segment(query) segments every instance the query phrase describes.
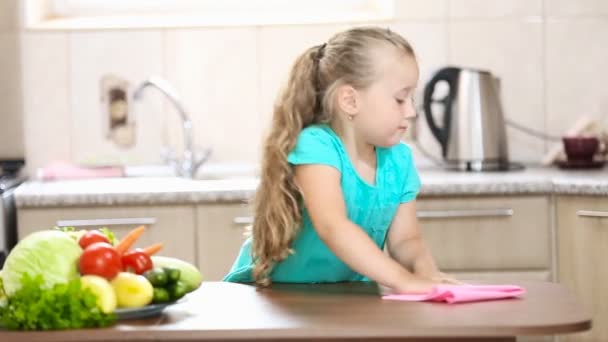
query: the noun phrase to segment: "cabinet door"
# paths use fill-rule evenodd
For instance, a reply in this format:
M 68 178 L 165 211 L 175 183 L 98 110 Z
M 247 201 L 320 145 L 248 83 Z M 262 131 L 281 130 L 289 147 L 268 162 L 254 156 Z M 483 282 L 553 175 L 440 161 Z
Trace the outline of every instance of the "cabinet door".
M 449 272 L 458 271 L 538 270 L 551 270 L 551 242 L 548 197 L 483 197 L 461 198 L 423 199 L 418 201 L 418 216 L 423 235 L 441 269 Z
M 559 341 L 608 341 L 608 272 L 606 264 L 608 257 L 608 200 L 595 197 L 559 197 L 557 201 L 556 211 L 557 215 L 558 259 L 558 280 L 569 287 L 592 315 L 592 331 L 565 337 Z
M 237 257 L 239 251 L 246 237 L 246 228 L 252 221 L 249 209 L 246 204 L 236 203 L 219 203 L 217 204 L 209 204 L 198 206 L 197 213 L 199 239 L 198 244 L 198 262 L 205 279 L 211 281 L 220 281 L 227 274 Z
M 137 242 L 135 247 L 144 247 L 159 242 L 163 242 L 163 248 L 158 254 L 178 258 L 192 263 L 196 263 L 195 252 L 195 233 L 194 206 L 131 206 L 133 207 L 40 208 L 27 208 L 18 210 L 18 234 L 21 238 L 34 231 L 49 229 L 55 226 L 74 226 L 79 229 L 94 229 L 102 227 L 107 227 L 115 233 L 117 238 L 121 238 L 130 230 L 139 225 L 143 224 L 147 226 L 147 230 Z

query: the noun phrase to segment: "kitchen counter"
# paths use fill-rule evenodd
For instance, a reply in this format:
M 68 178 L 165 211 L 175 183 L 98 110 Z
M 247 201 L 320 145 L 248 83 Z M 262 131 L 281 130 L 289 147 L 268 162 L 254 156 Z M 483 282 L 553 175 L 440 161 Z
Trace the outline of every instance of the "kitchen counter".
M 517 336 L 564 334 L 588 330 L 592 320 L 563 285 L 553 283 L 528 281 L 520 283 L 527 291 L 523 298 L 461 304 L 389 301 L 381 300 L 377 286 L 371 283 L 309 284 L 277 284 L 259 291 L 251 285 L 217 282 L 206 282 L 196 291 L 190 294 L 180 303 L 170 307 L 160 316 L 140 320 L 120 321 L 113 327 L 103 329 L 44 332 L 16 332 L 0 331 L 1 341 L 175 341 L 250 341 L 254 340 L 301 341 L 327 340 L 338 341 L 356 340 L 361 341 L 416 340 L 429 338 L 433 341 L 468 341 L 473 337 L 483 337 L 479 341 L 515 341 Z
M 255 178 L 235 178 L 219 180 L 193 180 L 171 177 L 127 177 L 115 178 L 49 182 L 31 181 L 22 184 L 16 191 L 15 195 L 17 208 L 24 208 L 105 205 L 127 205 L 180 204 L 226 201 L 245 201 L 252 198 L 259 181 Z M 419 171 L 422 182 L 420 197 L 445 196 L 502 195 L 533 195 L 540 194 L 608 196 L 608 170 L 565 171 L 554 168 L 531 167 L 518 171 L 473 173 L 442 170 L 434 167 L 421 167 Z

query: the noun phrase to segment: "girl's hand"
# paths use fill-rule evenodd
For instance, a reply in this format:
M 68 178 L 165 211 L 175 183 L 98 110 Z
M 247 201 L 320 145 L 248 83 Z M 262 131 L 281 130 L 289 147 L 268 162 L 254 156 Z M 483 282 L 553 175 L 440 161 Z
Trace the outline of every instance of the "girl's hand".
M 437 273 L 429 277 L 432 281 L 441 284 L 461 285 L 465 285 L 465 283 L 458 280 L 444 273 L 440 272 Z
M 399 294 L 406 294 L 404 293 L 413 294 L 422 294 L 430 292 L 434 286 L 438 284 L 438 283 L 428 278 L 416 276 L 411 276 L 413 277 L 409 277 L 401 283 L 396 287 L 388 290 L 392 293 Z

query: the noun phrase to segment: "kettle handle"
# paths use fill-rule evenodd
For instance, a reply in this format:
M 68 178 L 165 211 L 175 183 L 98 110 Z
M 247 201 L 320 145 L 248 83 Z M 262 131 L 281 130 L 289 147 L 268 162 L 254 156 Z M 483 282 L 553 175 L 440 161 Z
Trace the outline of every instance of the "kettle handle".
M 445 158 L 447 152 L 447 142 L 449 138 L 449 131 L 451 120 L 452 104 L 457 93 L 457 80 L 460 72 L 460 68 L 448 67 L 438 71 L 425 86 L 423 103 L 426 120 L 432 133 L 439 142 L 442 148 L 442 153 Z M 445 81 L 448 83 L 449 89 L 447 96 L 439 100 L 433 100 L 432 96 L 434 92 L 436 84 L 441 81 Z M 444 106 L 443 128 L 439 128 L 436 123 L 432 111 L 432 103 L 440 103 Z

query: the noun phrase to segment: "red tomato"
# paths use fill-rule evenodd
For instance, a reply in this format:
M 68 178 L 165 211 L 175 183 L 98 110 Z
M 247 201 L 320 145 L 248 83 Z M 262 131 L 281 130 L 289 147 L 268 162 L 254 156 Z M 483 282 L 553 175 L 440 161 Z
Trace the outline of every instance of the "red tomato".
M 97 242 L 104 242 L 110 244 L 109 240 L 104 234 L 97 230 L 90 230 L 92 231 L 88 231 L 83 235 L 82 235 L 78 242 L 81 248 L 84 249 L 90 245 Z
M 148 255 L 141 249 L 137 248 L 137 249 L 129 251 L 123 254 L 122 259 L 122 263 L 125 271 L 130 271 L 136 274 L 141 274 L 153 268 L 153 263 L 149 255 Z
M 104 242 L 98 242 L 92 244 L 85 248 L 79 260 L 79 270 L 82 275 L 97 275 L 105 278 L 109 280 L 115 277 L 122 269 L 122 265 L 120 256 L 113 246 Z

